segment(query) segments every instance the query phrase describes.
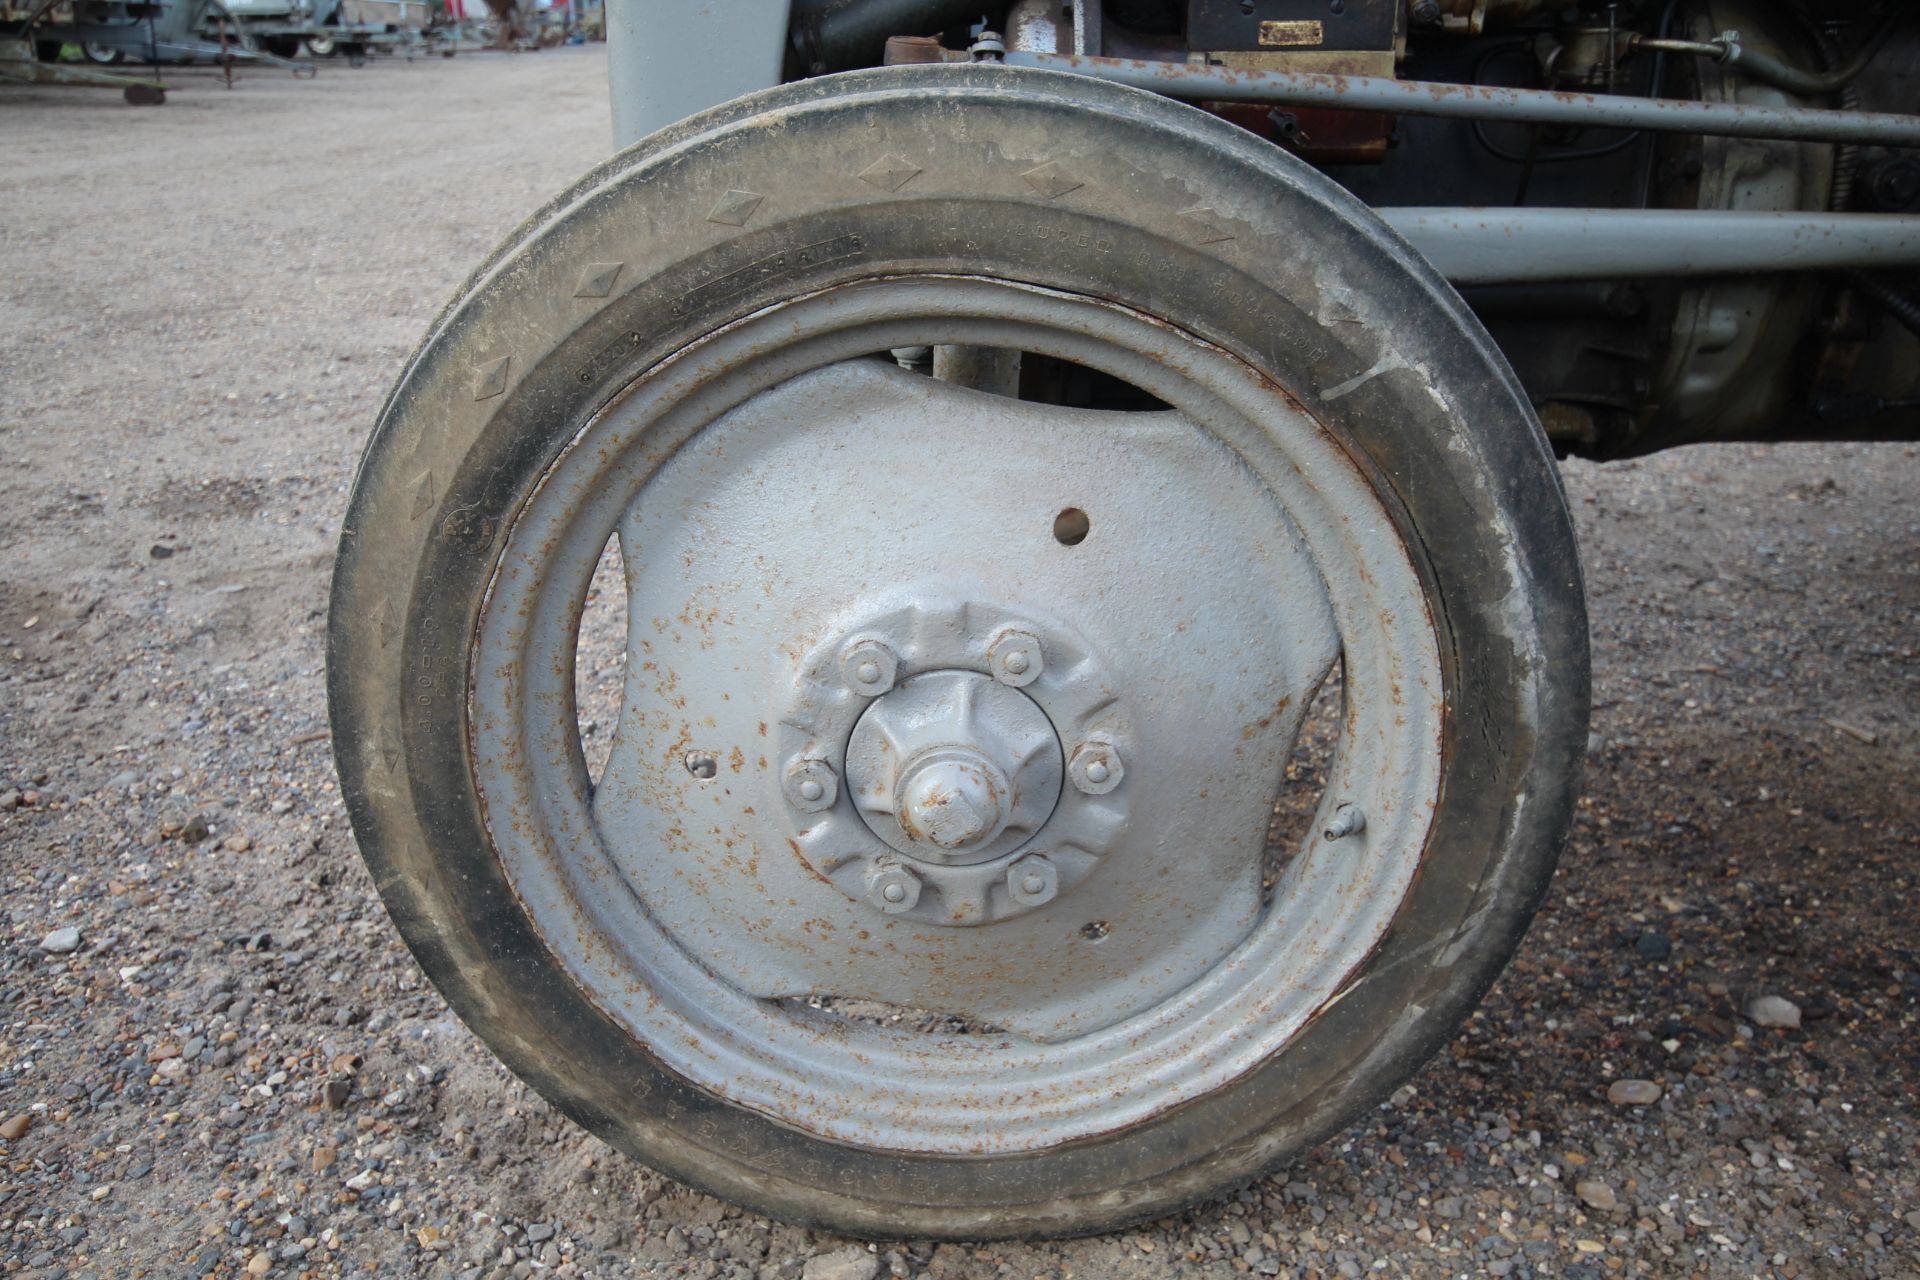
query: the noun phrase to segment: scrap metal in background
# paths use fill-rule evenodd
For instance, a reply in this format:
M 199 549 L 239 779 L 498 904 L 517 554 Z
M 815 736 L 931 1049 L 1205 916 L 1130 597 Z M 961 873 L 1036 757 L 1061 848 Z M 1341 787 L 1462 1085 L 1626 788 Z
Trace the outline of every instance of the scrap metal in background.
M 315 63 L 294 60 L 304 43 L 317 57 L 336 50 L 357 61 L 373 47 L 397 48 L 418 43 L 429 17 L 428 0 L 32 0 L 17 6 L 0 0 L 0 38 L 21 42 L 22 55 L 8 58 L 0 78 L 39 83 L 118 86 L 143 87 L 143 102 L 163 101 L 165 93 L 156 82 L 130 80 L 102 69 L 143 63 L 157 76 L 159 66 L 209 62 L 225 69 L 229 77 L 237 62 L 277 66 L 308 77 L 316 72 Z M 79 46 L 92 68 L 59 62 L 60 50 L 67 45 Z
M 39 60 L 32 41 L 18 38 L 0 38 L 0 82 L 75 87 L 119 88 L 129 105 L 155 105 L 164 102 L 167 86 L 161 82 L 101 71 L 93 68 Z

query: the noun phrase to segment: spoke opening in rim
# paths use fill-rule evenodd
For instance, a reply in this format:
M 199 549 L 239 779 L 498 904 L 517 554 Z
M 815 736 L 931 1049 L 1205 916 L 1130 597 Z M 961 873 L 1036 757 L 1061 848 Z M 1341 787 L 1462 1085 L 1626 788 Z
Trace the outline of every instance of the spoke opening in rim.
M 1336 758 L 1346 709 L 1345 688 L 1345 658 L 1337 659 L 1311 700 L 1280 779 L 1267 833 L 1262 872 L 1262 906 L 1271 909 L 1276 889 L 1288 869 L 1313 836 L 1312 828 L 1337 764 Z
M 618 535 L 609 539 L 596 564 L 582 609 L 575 645 L 573 685 L 577 728 L 589 778 L 595 787 L 603 776 L 612 748 L 622 702 L 628 652 L 626 585 Z
M 994 348 L 994 352 L 1013 357 L 1011 366 L 995 366 L 990 362 L 983 367 L 1014 378 L 1019 400 L 1064 407 L 1122 412 L 1154 412 L 1171 410 L 1172 406 L 1141 387 L 1112 373 L 1053 355 L 1023 350 Z M 925 375 L 935 372 L 934 346 L 915 346 L 879 353 L 875 357 Z M 997 394 L 1007 394 L 1006 385 L 982 385 L 977 388 Z M 960 349 L 956 343 L 947 349 Z

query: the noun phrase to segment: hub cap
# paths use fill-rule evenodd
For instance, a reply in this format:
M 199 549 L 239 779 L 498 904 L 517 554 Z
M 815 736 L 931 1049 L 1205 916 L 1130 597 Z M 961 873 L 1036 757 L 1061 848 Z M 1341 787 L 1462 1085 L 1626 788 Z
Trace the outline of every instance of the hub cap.
M 1029 697 L 976 672 L 942 671 L 919 676 L 876 700 L 857 723 L 847 754 L 846 775 L 854 803 L 872 831 L 892 848 L 931 864 L 961 866 L 986 861 L 1029 841 L 1052 812 L 1060 793 L 1063 765 L 1059 742 L 1045 714 Z

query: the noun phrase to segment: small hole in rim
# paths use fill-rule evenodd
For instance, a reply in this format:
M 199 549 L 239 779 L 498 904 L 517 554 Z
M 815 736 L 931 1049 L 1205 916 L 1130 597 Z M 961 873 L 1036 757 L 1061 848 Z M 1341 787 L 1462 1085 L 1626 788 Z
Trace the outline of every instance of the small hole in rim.
M 1105 920 L 1094 920 L 1083 925 L 1079 932 L 1084 939 L 1093 942 L 1097 942 L 1106 938 L 1111 933 L 1111 925 Z
M 1090 519 L 1084 511 L 1078 508 L 1070 507 L 1061 511 L 1055 518 L 1053 525 L 1053 535 L 1058 542 L 1067 546 L 1078 546 L 1090 533 Z

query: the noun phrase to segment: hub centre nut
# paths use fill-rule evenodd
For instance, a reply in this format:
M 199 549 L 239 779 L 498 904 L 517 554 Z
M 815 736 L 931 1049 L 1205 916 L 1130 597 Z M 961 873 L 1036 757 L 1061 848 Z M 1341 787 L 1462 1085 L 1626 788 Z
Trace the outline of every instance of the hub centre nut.
M 951 850 L 959 850 L 992 837 L 1003 827 L 1009 811 L 1009 784 L 1005 775 L 980 753 L 960 748 L 914 764 L 901 778 L 897 788 L 896 800 L 899 822 L 911 837 Z
M 870 829 L 891 847 L 913 858 L 941 865 L 968 865 L 994 859 L 1024 844 L 1047 820 L 1059 799 L 1064 771 L 1062 750 L 1050 720 L 1035 702 L 1015 688 L 975 671 L 943 670 L 915 676 L 878 698 L 856 724 L 847 750 L 845 774 L 848 792 Z

